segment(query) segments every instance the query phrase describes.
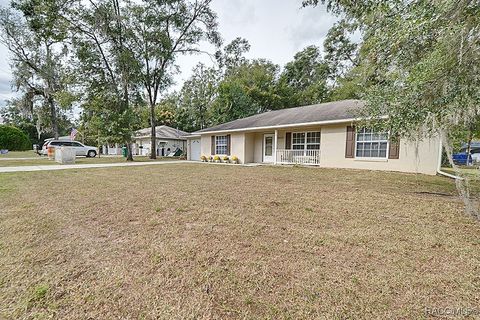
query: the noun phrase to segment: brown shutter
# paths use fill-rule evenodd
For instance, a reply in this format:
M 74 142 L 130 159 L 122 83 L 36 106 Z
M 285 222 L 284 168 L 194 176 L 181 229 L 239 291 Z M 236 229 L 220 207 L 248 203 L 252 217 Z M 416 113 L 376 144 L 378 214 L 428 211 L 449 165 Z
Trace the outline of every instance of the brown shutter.
M 230 156 L 231 152 L 231 135 L 227 135 L 227 155 Z
M 389 151 L 388 158 L 391 159 L 399 159 L 399 153 L 400 141 L 398 137 L 396 139 L 392 138 L 389 143 Z
M 353 126 L 347 126 L 346 142 L 345 157 L 346 158 L 354 158 L 355 148 L 355 127 Z
M 215 136 L 211 136 L 211 155 L 215 155 Z
M 292 133 L 290 132 L 286 132 L 285 145 L 285 149 L 289 150 L 290 148 L 291 150 L 291 145 Z

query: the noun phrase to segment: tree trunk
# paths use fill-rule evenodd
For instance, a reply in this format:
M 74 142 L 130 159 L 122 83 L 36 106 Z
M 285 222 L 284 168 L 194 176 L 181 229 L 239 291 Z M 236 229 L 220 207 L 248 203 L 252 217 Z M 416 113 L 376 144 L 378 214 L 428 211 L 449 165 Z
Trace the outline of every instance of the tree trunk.
M 130 143 L 128 143 L 126 144 L 127 148 L 127 157 L 126 161 L 131 161 L 135 160 L 133 158 L 132 148 L 132 144 Z
M 455 172 L 455 175 L 460 178 L 455 179 L 455 184 L 459 195 L 465 206 L 466 212 L 478 220 L 480 220 L 480 213 L 477 206 L 470 197 L 470 192 L 469 179 L 468 175 L 464 175 L 458 166 L 454 163 L 453 158 L 453 150 L 452 145 L 449 138 L 445 131 L 441 135 L 442 139 L 442 143 L 447 155 L 448 160 L 450 164 Z
M 151 134 L 151 146 L 150 159 L 156 159 L 156 152 L 157 154 L 156 147 L 156 135 L 155 106 L 154 104 L 150 104 L 150 114 Z
M 467 157 L 467 167 L 470 164 L 470 160 L 471 144 L 473 137 L 473 133 L 470 129 L 469 131 L 467 145 L 466 153 Z
M 58 139 L 59 137 L 58 125 L 57 116 L 55 105 L 53 98 L 49 96 L 48 99 L 48 103 L 50 108 L 51 120 L 51 128 L 55 139 Z

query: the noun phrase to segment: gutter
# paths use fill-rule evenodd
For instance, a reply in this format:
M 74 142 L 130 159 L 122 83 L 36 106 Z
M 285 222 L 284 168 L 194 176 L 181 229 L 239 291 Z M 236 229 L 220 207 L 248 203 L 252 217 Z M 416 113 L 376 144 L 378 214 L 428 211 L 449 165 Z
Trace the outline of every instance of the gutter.
M 443 148 L 442 141 L 442 137 L 440 136 L 439 152 L 437 168 L 437 174 L 450 178 L 456 180 L 464 180 L 464 178 L 445 172 L 441 170 L 442 154 Z

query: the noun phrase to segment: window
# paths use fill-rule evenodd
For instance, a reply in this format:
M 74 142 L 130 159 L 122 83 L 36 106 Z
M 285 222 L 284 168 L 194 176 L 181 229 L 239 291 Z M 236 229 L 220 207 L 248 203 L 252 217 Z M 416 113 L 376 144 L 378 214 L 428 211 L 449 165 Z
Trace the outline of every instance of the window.
M 356 147 L 356 157 L 379 158 L 387 158 L 388 140 L 388 134 L 376 132 L 371 129 L 366 128 L 362 128 L 357 132 Z
M 215 154 L 222 155 L 226 155 L 227 153 L 227 136 L 215 136 Z
M 292 134 L 292 149 L 295 150 L 319 150 L 320 148 L 320 136 L 321 138 L 320 132 L 295 132 L 293 133 Z
M 320 132 L 308 132 L 307 135 L 307 149 L 310 150 L 319 150 L 320 148 Z
M 297 150 L 301 150 L 305 149 L 305 133 L 303 132 L 297 132 L 292 134 L 292 149 Z

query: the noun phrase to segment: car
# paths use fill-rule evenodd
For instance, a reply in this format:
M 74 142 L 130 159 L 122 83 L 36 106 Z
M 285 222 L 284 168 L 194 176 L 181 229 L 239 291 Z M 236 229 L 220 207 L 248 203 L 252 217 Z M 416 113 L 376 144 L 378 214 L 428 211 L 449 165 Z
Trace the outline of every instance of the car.
M 51 139 L 46 141 L 43 145 L 40 153 L 43 155 L 47 155 L 48 151 L 48 147 L 58 148 L 63 146 L 67 147 L 71 147 L 75 148 L 76 157 L 77 156 L 95 157 L 98 153 L 98 149 L 95 147 L 85 145 L 77 141 L 59 140 L 55 140 Z
M 470 148 L 470 154 L 468 158 L 468 164 L 467 163 L 467 147 L 462 147 L 460 151 L 460 152 L 453 154 L 452 157 L 455 164 L 460 165 L 466 165 L 475 163 L 479 163 L 480 161 L 480 147 L 476 146 Z

